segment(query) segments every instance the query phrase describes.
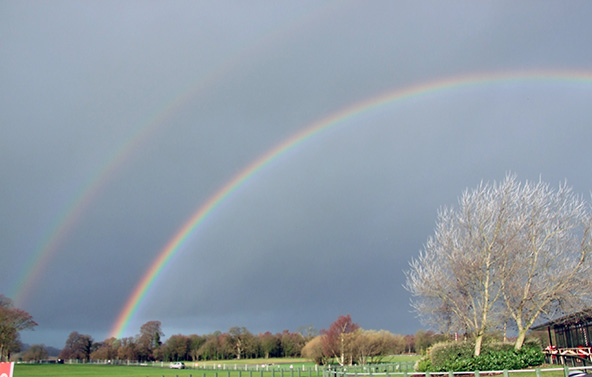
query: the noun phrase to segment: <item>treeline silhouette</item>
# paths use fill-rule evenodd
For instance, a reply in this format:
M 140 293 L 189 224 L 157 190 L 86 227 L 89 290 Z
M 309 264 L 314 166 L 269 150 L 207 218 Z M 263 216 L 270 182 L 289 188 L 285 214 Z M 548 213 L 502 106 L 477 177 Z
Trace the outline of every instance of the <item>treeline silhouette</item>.
M 396 335 L 386 331 L 363 330 L 353 323 L 349 315 L 339 317 L 328 330 L 318 331 L 311 326 L 301 328 L 295 332 L 285 330 L 279 333 L 269 332 L 254 334 L 244 327 L 233 327 L 226 332 L 217 331 L 206 335 L 187 335 L 179 334 L 173 335 L 162 341 L 163 335 L 160 321 L 149 321 L 142 326 L 139 334 L 133 337 L 111 338 L 96 343 L 90 335 L 82 334 L 75 331 L 70 334 L 58 358 L 66 360 L 96 361 L 102 360 L 165 361 L 197 361 L 266 358 L 281 358 L 304 357 L 311 359 L 320 364 L 335 362 L 340 363 L 362 363 L 379 361 L 384 355 L 421 352 L 443 337 L 430 331 L 419 330 L 415 335 Z M 348 339 L 347 350 L 330 343 L 340 338 L 339 331 Z M 349 327 L 342 324 L 348 323 Z

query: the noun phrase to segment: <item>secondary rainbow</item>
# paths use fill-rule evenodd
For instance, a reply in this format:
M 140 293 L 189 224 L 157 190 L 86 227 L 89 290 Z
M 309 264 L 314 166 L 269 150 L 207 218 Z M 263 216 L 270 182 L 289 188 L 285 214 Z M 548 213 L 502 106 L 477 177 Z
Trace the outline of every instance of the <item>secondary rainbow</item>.
M 86 208 L 90 205 L 133 152 L 140 146 L 175 113 L 193 96 L 196 89 L 192 86 L 183 91 L 171 101 L 153 113 L 146 122 L 142 122 L 126 140 L 110 155 L 100 167 L 81 187 L 78 192 L 67 204 L 54 220 L 53 224 L 36 248 L 19 274 L 19 278 L 10 291 L 17 305 L 22 306 L 29 297 L 34 286 L 48 263 L 59 249 L 63 241 L 82 216 Z
M 46 267 L 58 251 L 64 241 L 81 218 L 87 208 L 107 185 L 125 162 L 139 148 L 158 130 L 167 124 L 167 120 L 198 95 L 206 93 L 231 72 L 242 67 L 244 63 L 260 57 L 262 53 L 281 43 L 291 31 L 297 30 L 315 19 L 321 19 L 332 12 L 335 5 L 320 4 L 314 11 L 305 13 L 295 18 L 255 40 L 250 44 L 236 51 L 216 65 L 212 69 L 191 82 L 169 101 L 159 107 L 140 123 L 130 135 L 112 154 L 107 157 L 102 165 L 81 184 L 75 195 L 65 204 L 26 261 L 12 286 L 8 289 L 9 297 L 13 298 L 17 306 L 23 306 L 30 296 L 35 286 Z
M 211 213 L 226 199 L 246 182 L 272 162 L 304 142 L 352 118 L 391 103 L 448 90 L 471 86 L 509 82 L 549 81 L 558 82 L 592 83 L 592 73 L 585 71 L 529 71 L 525 72 L 505 72 L 483 73 L 449 77 L 422 83 L 394 90 L 362 101 L 342 109 L 307 126 L 297 133 L 275 146 L 248 165 L 241 172 L 231 179 L 203 204 L 196 211 L 175 234 L 159 253 L 148 269 L 137 284 L 117 317 L 110 333 L 111 337 L 120 338 L 161 271 Z

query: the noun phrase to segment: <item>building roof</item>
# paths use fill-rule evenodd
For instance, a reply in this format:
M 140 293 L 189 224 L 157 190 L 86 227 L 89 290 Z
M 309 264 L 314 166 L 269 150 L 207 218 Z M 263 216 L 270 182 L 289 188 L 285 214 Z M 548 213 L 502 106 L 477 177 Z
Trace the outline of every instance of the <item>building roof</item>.
M 537 326 L 532 327 L 532 330 L 543 330 L 549 327 L 565 326 L 577 324 L 582 323 L 592 322 L 592 308 L 588 308 L 579 312 L 570 314 L 556 319 L 542 324 Z

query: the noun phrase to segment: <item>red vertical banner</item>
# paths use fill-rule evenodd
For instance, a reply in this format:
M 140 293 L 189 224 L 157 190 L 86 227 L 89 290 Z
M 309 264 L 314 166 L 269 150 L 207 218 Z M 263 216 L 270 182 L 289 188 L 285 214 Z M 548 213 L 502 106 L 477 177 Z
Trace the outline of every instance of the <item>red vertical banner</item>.
M 1 362 L 0 365 L 0 377 L 13 377 L 14 362 Z

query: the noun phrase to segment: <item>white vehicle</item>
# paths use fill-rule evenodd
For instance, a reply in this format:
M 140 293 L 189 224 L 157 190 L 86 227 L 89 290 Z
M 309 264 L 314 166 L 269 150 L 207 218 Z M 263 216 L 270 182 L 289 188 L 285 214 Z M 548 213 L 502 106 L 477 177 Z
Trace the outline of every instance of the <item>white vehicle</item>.
M 185 369 L 185 367 L 184 363 L 180 362 L 170 363 L 170 369 Z

